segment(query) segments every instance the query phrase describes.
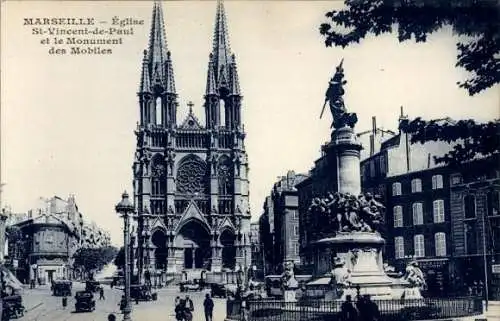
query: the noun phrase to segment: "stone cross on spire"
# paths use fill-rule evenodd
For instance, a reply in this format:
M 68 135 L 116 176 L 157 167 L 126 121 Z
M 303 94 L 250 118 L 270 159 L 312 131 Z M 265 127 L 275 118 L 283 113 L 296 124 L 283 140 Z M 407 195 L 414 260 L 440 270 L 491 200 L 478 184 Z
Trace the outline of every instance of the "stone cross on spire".
M 187 105 L 189 108 L 189 114 L 193 114 L 193 112 L 192 108 L 194 105 L 195 104 L 191 101 L 190 100 L 187 104 Z

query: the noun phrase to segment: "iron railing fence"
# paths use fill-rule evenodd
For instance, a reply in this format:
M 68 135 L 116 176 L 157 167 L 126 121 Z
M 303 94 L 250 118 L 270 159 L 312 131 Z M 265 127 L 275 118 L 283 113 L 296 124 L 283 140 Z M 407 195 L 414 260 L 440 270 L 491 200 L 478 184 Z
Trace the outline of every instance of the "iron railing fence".
M 285 302 L 282 300 L 264 300 L 251 300 L 246 302 L 246 308 L 242 308 L 241 302 L 236 300 L 227 300 L 227 315 L 228 319 L 242 321 L 342 321 L 342 316 L 341 311 L 343 302 L 339 301 L 326 302 L 317 300 L 302 300 L 298 302 Z M 482 298 L 477 298 L 468 297 L 464 298 L 429 298 L 406 300 L 372 300 L 377 304 L 380 314 L 379 321 L 399 321 L 418 320 L 441 319 L 479 315 L 482 313 Z M 246 313 L 246 319 L 243 317 Z

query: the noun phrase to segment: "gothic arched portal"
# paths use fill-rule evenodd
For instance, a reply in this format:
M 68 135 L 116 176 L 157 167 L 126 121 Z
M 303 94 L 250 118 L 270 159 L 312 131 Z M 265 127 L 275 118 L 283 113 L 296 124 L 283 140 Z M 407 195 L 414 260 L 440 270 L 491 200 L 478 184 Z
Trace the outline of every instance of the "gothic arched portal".
M 225 268 L 234 269 L 236 264 L 236 249 L 234 245 L 235 239 L 235 235 L 229 229 L 225 229 L 220 236 L 220 242 L 223 247 L 222 250 L 222 267 Z
M 196 269 L 207 268 L 209 264 L 211 255 L 210 240 L 210 234 L 206 227 L 199 220 L 190 220 L 181 227 L 175 239 L 176 247 L 183 252 L 184 269 Z
M 167 245 L 166 247 L 167 239 L 165 233 L 161 230 L 157 230 L 151 235 L 151 240 L 154 246 L 156 247 L 155 252 L 155 268 L 158 269 L 165 269 L 166 267 L 166 263 L 168 252 Z

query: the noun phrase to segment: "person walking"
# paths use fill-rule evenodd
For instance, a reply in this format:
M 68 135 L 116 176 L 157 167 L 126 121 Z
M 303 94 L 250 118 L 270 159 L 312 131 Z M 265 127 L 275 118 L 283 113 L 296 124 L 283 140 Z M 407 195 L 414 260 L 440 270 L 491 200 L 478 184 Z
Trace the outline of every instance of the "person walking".
M 99 300 L 105 300 L 104 292 L 104 288 L 101 286 L 99 290 Z
M 346 295 L 346 301 L 342 303 L 341 308 L 341 316 L 340 320 L 345 321 L 357 321 L 358 319 L 358 312 L 352 301 L 352 299 L 351 295 Z
M 188 295 L 186 295 L 185 302 L 185 310 L 184 308 L 185 314 L 184 312 L 185 321 L 192 321 L 194 309 L 194 305 L 193 302 Z
M 205 320 L 208 321 L 213 321 L 213 313 L 214 303 L 211 297 L 210 298 L 210 294 L 207 293 L 203 304 L 204 306 Z
M 176 320 L 178 321 L 182 321 L 184 318 L 185 303 L 184 300 L 183 300 L 178 297 L 177 296 L 175 303 L 176 301 L 175 310 Z
M 63 309 L 66 309 L 67 305 L 67 300 L 68 300 L 66 295 L 64 295 L 62 299 L 62 305 Z

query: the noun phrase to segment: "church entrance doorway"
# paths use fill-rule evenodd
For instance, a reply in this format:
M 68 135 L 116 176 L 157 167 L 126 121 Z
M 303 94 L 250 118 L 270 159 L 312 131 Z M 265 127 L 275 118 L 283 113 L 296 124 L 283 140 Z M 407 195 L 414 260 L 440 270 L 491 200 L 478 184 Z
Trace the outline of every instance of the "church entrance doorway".
M 236 264 L 236 249 L 234 245 L 235 239 L 235 234 L 230 231 L 225 229 L 220 236 L 220 242 L 223 247 L 222 250 L 222 268 L 234 269 Z
M 200 222 L 193 220 L 184 225 L 176 236 L 176 241 L 177 247 L 181 248 L 183 252 L 183 269 L 200 269 L 207 268 L 211 256 L 210 241 L 210 235 L 206 228 Z
M 166 236 L 164 232 L 160 230 L 156 230 L 152 235 L 151 239 L 153 244 L 156 248 L 154 254 L 155 252 L 155 267 L 156 269 L 160 269 L 162 270 L 166 268 L 166 263 L 168 251 L 166 246 L 167 240 Z

